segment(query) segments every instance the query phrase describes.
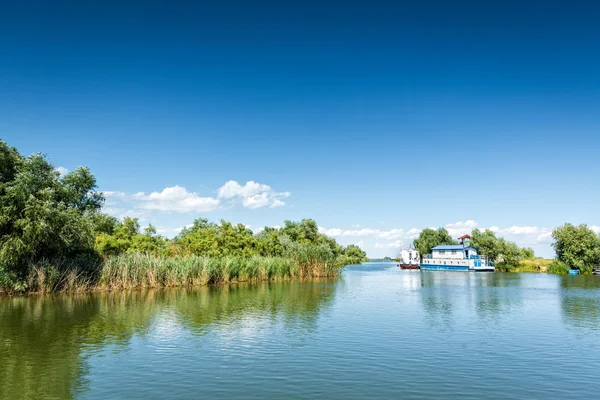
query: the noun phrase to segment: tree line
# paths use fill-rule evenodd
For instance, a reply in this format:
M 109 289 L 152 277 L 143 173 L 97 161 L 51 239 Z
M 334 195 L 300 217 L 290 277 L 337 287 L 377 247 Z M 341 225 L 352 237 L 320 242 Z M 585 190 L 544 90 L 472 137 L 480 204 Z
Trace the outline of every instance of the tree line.
M 104 197 L 97 187 L 96 179 L 87 167 L 82 167 L 61 175 L 42 153 L 24 156 L 0 139 L 0 288 L 23 291 L 31 289 L 32 269 L 36 268 L 37 275 L 64 274 L 61 270 L 77 264 L 78 272 L 91 276 L 100 275 L 99 270 L 107 258 L 127 254 L 144 254 L 162 258 L 196 256 L 219 258 L 226 257 L 290 257 L 295 248 L 297 254 L 319 254 L 340 264 L 362 262 L 367 254 L 356 245 L 342 246 L 333 239 L 319 233 L 315 220 L 307 219 L 298 222 L 286 221 L 281 229 L 267 228 L 255 234 L 243 225 L 222 221 L 214 223 L 202 218 L 196 219 L 190 227 L 184 229 L 173 239 L 160 236 L 152 225 L 142 229 L 137 218 L 125 218 L 121 221 L 102 212 Z M 40 273 L 39 263 L 52 264 L 51 270 Z
M 553 230 L 552 235 L 553 241 L 552 245 L 556 254 L 555 262 L 550 267 L 552 272 L 565 273 L 570 269 L 579 269 L 586 273 L 591 272 L 594 267 L 600 266 L 600 235 L 584 224 L 577 226 L 567 223 Z M 479 254 L 483 255 L 496 264 L 497 268 L 504 271 L 516 270 L 524 261 L 536 259 L 533 249 L 519 246 L 515 243 L 496 236 L 494 232 L 487 230 L 474 229 L 471 233 L 471 245 L 478 249 Z M 432 229 L 428 228 L 423 230 L 413 242 L 414 248 L 423 256 L 430 254 L 433 247 L 440 245 L 446 245 L 459 244 L 451 236 L 445 228 Z

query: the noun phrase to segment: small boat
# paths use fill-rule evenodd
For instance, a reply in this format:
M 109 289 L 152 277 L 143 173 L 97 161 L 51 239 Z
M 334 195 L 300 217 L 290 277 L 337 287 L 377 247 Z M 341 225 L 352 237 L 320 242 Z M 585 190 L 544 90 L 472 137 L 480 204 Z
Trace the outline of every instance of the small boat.
M 405 270 L 416 270 L 420 269 L 420 257 L 419 252 L 413 249 L 407 250 L 401 250 L 400 255 L 400 262 L 398 265 L 399 268 Z
M 577 275 L 579 274 L 579 270 L 577 269 L 570 269 L 569 271 L 569 275 Z
M 600 275 L 600 268 L 595 268 L 592 270 L 592 274 L 595 275 Z

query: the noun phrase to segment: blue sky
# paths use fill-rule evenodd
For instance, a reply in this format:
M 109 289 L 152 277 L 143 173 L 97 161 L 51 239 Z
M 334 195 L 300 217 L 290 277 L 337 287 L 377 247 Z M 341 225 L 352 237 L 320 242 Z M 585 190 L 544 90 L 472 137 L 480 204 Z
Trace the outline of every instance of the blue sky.
M 360 243 L 371 256 L 395 255 L 423 227 L 447 226 L 454 235 L 475 227 L 490 228 L 520 244 L 534 247 L 540 255 L 552 256 L 548 232 L 565 221 L 600 226 L 598 174 L 600 143 L 600 30 L 596 23 L 600 10 L 593 2 L 565 1 L 488 3 L 484 2 L 339 2 L 193 2 L 21 2 L 0 6 L 0 137 L 26 154 L 43 151 L 57 167 L 89 166 L 97 177 L 100 189 L 109 193 L 106 210 L 118 216 L 133 215 L 154 224 L 169 237 L 198 216 L 246 223 L 254 229 L 282 224 L 285 219 L 315 218 L 323 230 L 345 244 Z

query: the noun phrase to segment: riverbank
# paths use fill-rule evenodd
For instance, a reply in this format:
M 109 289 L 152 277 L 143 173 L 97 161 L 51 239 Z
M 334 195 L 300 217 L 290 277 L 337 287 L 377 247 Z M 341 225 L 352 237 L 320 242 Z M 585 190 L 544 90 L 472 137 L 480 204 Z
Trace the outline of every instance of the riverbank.
M 111 256 L 103 260 L 72 260 L 44 261 L 32 264 L 22 287 L 0 287 L 0 294 L 10 295 L 21 294 L 92 291 L 172 287 L 187 287 L 258 281 L 277 281 L 338 276 L 347 262 L 360 260 L 337 259 L 309 248 L 308 251 L 299 253 L 294 257 L 228 257 L 214 258 L 198 256 L 172 257 L 163 257 L 136 253 Z

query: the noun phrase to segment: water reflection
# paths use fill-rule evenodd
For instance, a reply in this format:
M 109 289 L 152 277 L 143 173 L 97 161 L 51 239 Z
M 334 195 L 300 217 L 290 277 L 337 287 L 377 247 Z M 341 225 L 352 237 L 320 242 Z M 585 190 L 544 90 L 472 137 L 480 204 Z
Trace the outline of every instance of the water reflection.
M 202 335 L 208 332 L 251 332 L 259 323 L 280 324 L 297 334 L 309 334 L 314 328 L 319 314 L 334 296 L 335 285 L 330 279 L 314 282 L 294 282 L 203 288 L 185 290 L 179 289 L 155 291 L 100 293 L 72 296 L 55 296 L 0 299 L 0 399 L 73 398 L 88 388 L 86 358 L 110 346 L 116 351 L 127 349 L 133 336 L 141 338 L 152 336 L 164 338 L 170 335 L 181 335 L 182 331 L 194 335 Z
M 420 292 L 421 301 L 430 327 L 442 331 L 452 331 L 455 318 L 453 315 L 456 309 L 460 310 L 459 315 L 464 316 L 466 310 L 470 316 L 472 311 L 479 319 L 493 320 L 523 306 L 522 274 L 478 273 L 447 272 L 439 271 L 421 271 L 420 276 L 421 288 Z
M 560 276 L 560 286 L 562 294 L 561 299 L 561 307 L 563 320 L 573 327 L 600 330 L 600 276 L 591 276 L 582 275 L 578 276 Z

